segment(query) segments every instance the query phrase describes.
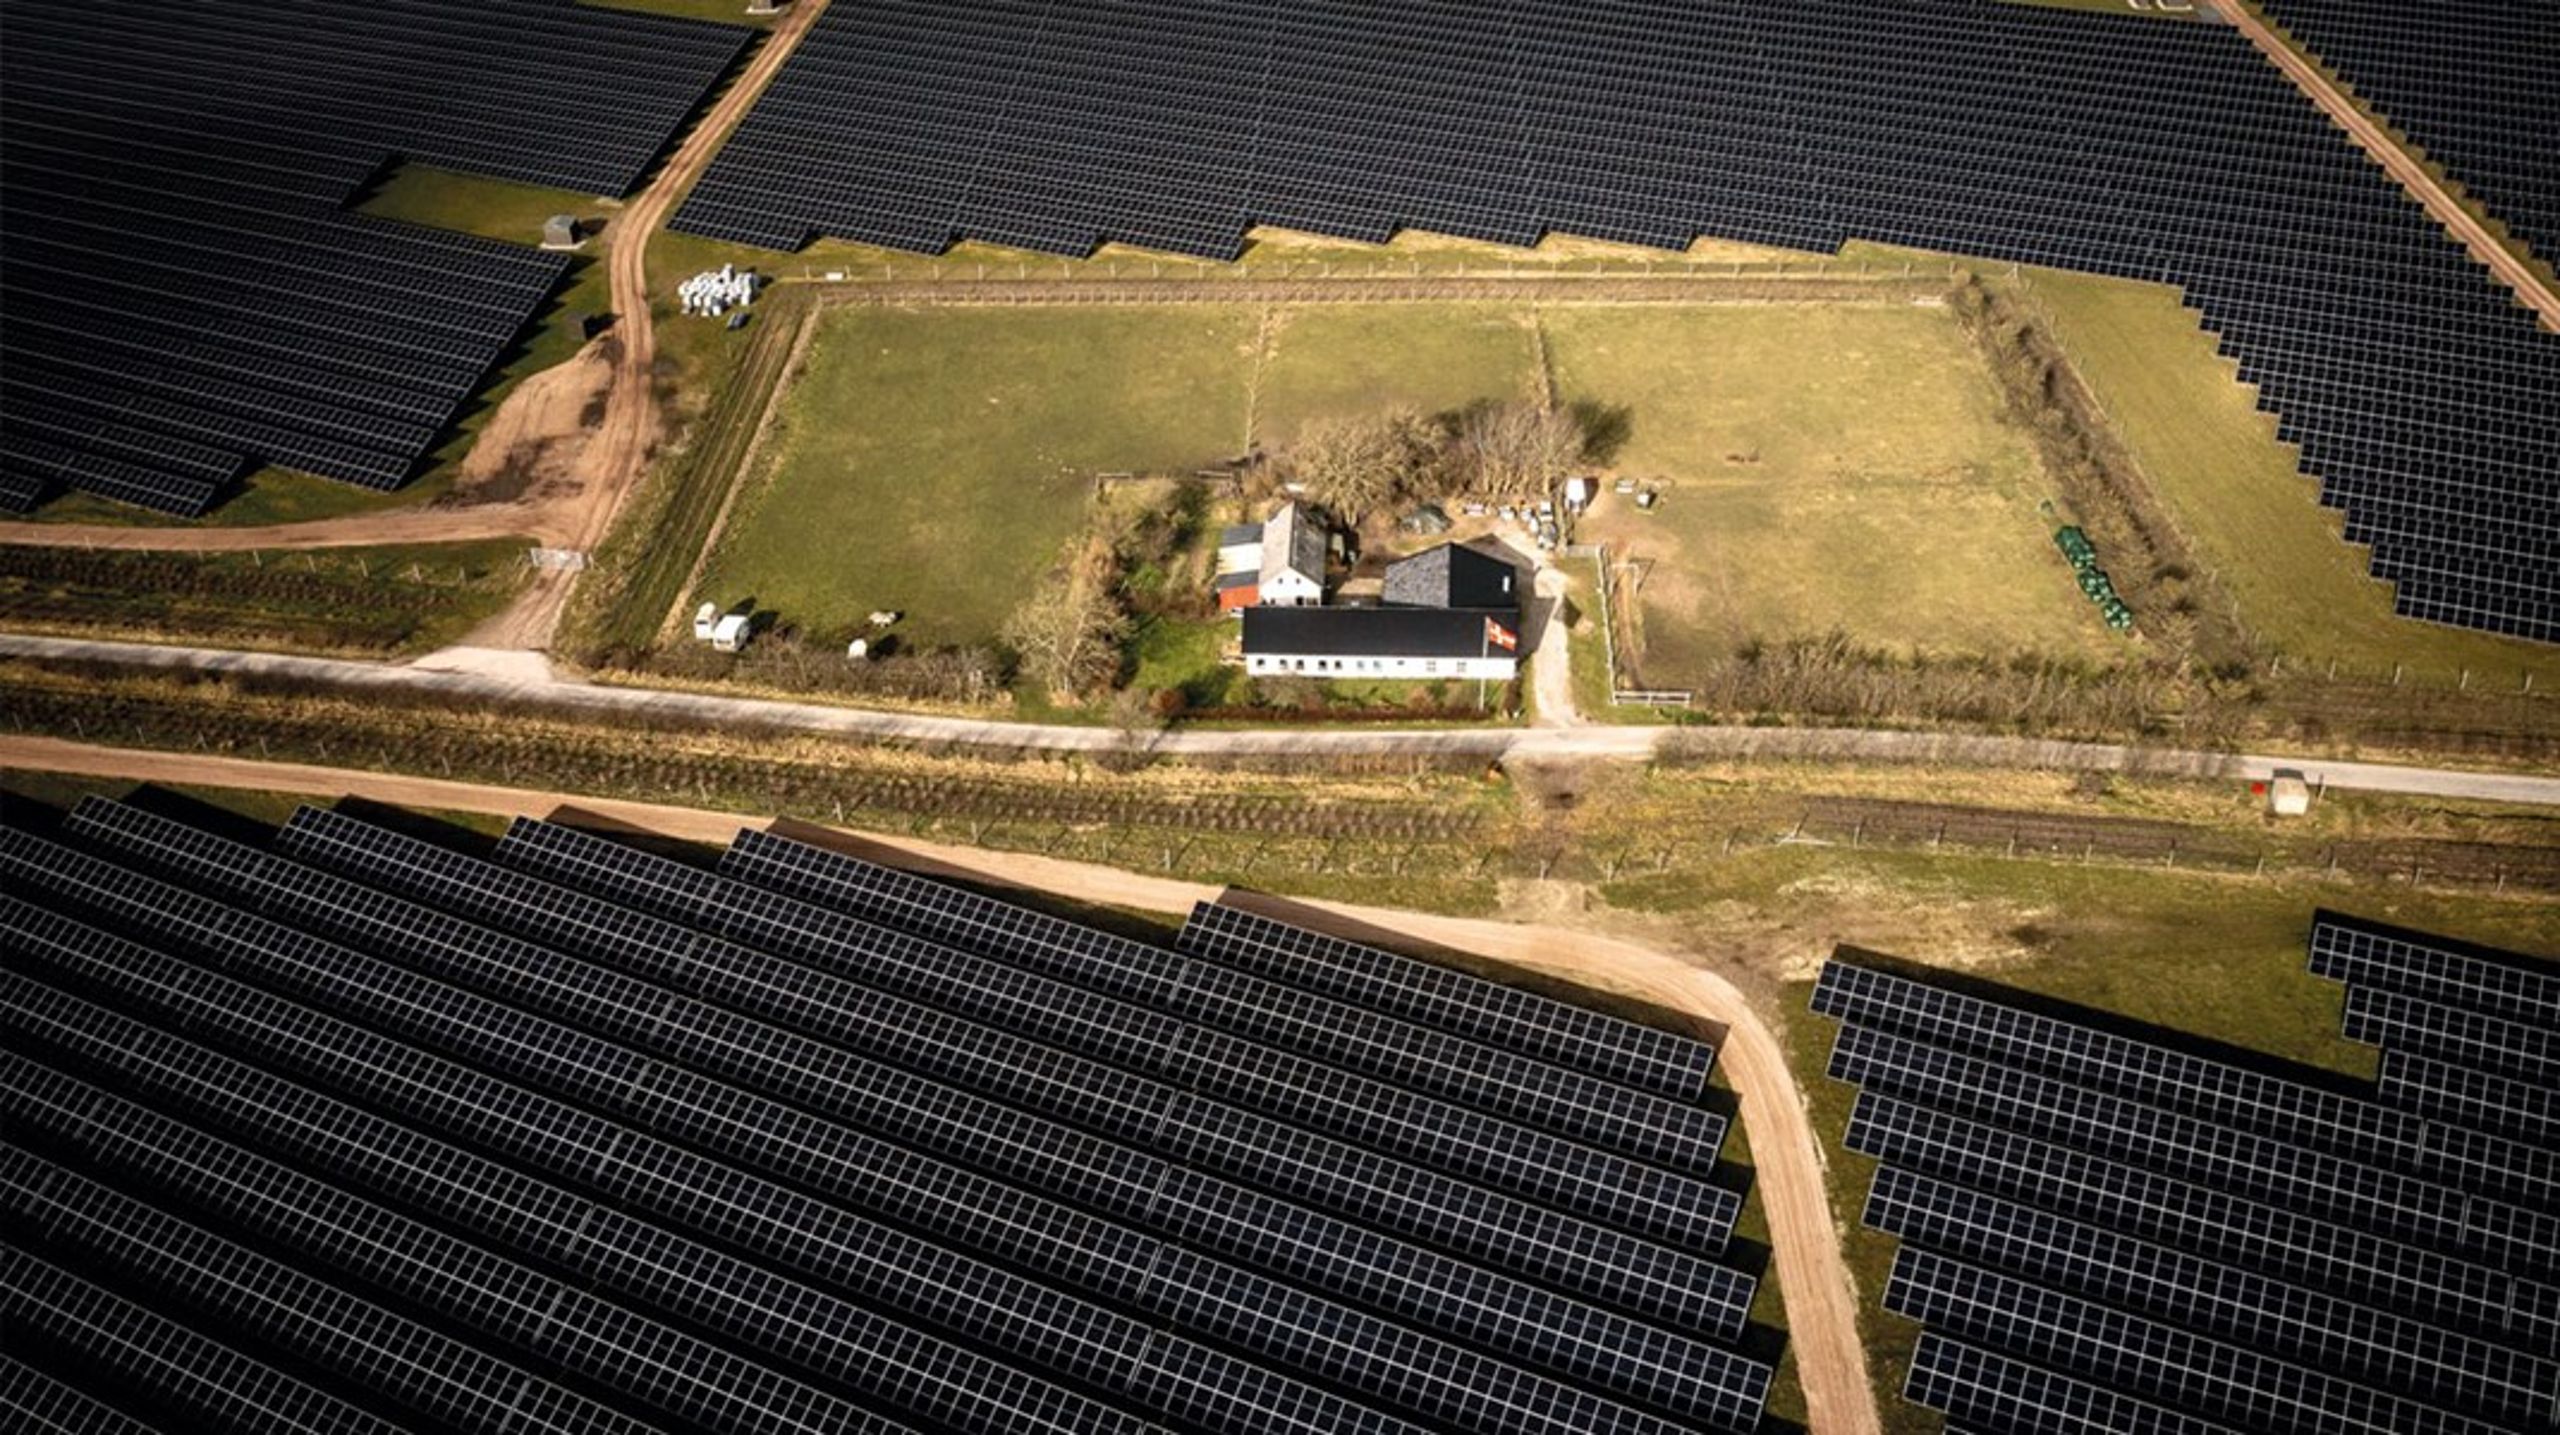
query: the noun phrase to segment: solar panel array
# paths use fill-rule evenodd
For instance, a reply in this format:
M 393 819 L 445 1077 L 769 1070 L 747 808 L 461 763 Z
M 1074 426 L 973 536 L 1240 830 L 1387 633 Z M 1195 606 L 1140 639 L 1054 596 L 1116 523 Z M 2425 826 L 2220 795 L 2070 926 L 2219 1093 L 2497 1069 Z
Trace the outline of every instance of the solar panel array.
M 2310 942 L 2310 971 L 2347 985 L 2344 1035 L 2382 1048 L 2379 1090 L 2383 1103 L 2443 1123 L 2483 1134 L 2477 1138 L 2541 1150 L 2547 1177 L 2560 1165 L 2560 1056 L 2560 965 L 2324 910 L 2316 916 Z
M 270 464 L 384 490 L 404 484 L 560 282 L 566 256 L 344 211 L 394 158 L 609 197 L 631 189 L 747 43 L 751 30 L 552 0 L 144 0 L 99 7 L 74 0 L 6 0 L 0 107 L 10 140 L 0 155 L 0 304 L 0 507 L 22 511 L 66 487 L 182 516 L 200 513 L 242 474 Z
M 2547 9 L 2483 0 L 2432 0 L 2422 10 L 2388 0 L 2263 0 L 2263 9 L 2502 221 L 2514 235 L 2548 257 L 2560 243 L 2560 116 L 2560 28 Z
M 0 1299 L 12 1333 L 0 1404 L 196 1428 L 980 1431 L 1676 1432 L 1756 1428 L 1771 1370 L 1737 1349 L 1755 1286 L 1723 1263 L 1732 1193 L 1706 1181 L 1723 1125 L 1687 1095 L 1623 1083 L 1595 1068 L 1706 1069 L 1705 1047 L 1368 952 L 1353 978 L 1480 1010 L 1475 1023 L 1357 1009 L 1327 992 L 1331 971 L 1259 976 L 766 835 L 742 837 L 713 872 L 560 826 L 522 821 L 485 857 L 333 811 L 304 809 L 268 841 L 246 842 L 129 805 L 93 798 L 57 824 L 0 825 Z
M 2347 1094 L 1835 955 L 1817 980 L 1812 1009 L 1842 1021 L 1828 1073 L 1860 1087 L 1844 1144 L 1880 1162 L 1863 1221 L 1901 1241 L 1883 1304 L 1925 1327 L 1904 1394 L 1968 1430 L 2003 1431 L 2491 1432 L 2560 1427 L 2560 1200 L 2550 1141 L 2454 1123 L 2429 1110 Z
M 1107 240 L 1228 258 L 1254 223 L 1378 241 L 1407 226 L 1524 245 L 1554 231 L 1678 249 L 1704 234 L 1826 252 L 1859 238 L 2180 284 L 2294 443 L 2409 616 L 2548 639 L 2560 637 L 2559 339 L 2547 333 L 2233 30 L 1976 0 L 1921 6 L 1826 0 L 1771 6 L 1724 0 L 1512 0 L 1492 10 L 1447 0 L 1391 5 L 1224 0 L 1009 0 L 974 6 L 883 0 L 833 9 L 818 22 L 676 216 L 678 229 L 787 250 L 822 234 L 929 252 L 968 238 L 1078 255 Z

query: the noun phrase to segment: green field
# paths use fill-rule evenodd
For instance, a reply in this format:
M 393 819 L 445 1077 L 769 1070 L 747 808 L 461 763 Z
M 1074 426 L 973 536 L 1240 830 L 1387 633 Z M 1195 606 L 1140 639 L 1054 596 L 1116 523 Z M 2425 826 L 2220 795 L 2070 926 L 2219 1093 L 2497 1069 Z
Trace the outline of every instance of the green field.
M 1674 687 L 1750 642 L 1845 633 L 1862 644 L 1913 653 L 2055 653 L 2103 656 L 2116 647 L 2050 545 L 2051 520 L 2037 509 L 2052 493 L 2030 443 L 2003 420 L 1999 392 L 1966 336 L 1942 309 L 1833 306 L 1738 306 L 1689 310 L 1561 308 L 1547 314 L 1548 345 L 1562 396 L 1631 407 L 1629 438 L 1614 462 L 1620 472 L 1664 487 L 1659 510 L 1645 514 L 1611 495 L 1581 528 L 1582 537 L 1622 543 L 1633 556 L 1658 560 L 1643 583 L 1645 682 Z
M 928 646 L 985 641 L 1080 524 L 1093 473 L 1185 470 L 1240 451 L 1250 408 L 1255 442 L 1282 446 L 1310 418 L 1409 404 L 1434 413 L 1534 390 L 1539 339 L 1526 311 L 1493 303 L 1355 306 L 889 310 L 855 306 L 830 312 L 693 602 L 746 602 L 829 637 L 878 607 L 911 613 L 909 640 Z M 1571 306 L 1542 314 L 1560 396 L 1627 408 L 1630 435 L 1616 466 L 1670 489 L 1661 514 L 1601 513 L 1597 524 L 1662 561 L 1646 585 L 1656 681 L 1749 641 L 1845 630 L 1872 644 L 1933 651 L 2108 653 L 2112 644 L 2049 544 L 2042 472 L 2026 443 L 2000 420 L 1993 384 L 1948 315 L 1923 308 L 1734 305 L 1680 308 Z
M 1517 308 L 1492 304 L 1324 305 L 1278 311 L 1273 318 L 1256 406 L 1256 436 L 1262 443 L 1283 445 L 1311 418 L 1368 412 L 1402 404 L 1429 414 L 1459 409 L 1478 399 L 1510 399 L 1528 392 L 1535 378 L 1531 330 Z
M 2517 673 L 2534 670 L 2545 681 L 2560 680 L 2560 666 L 2547 646 L 2415 622 L 2393 615 L 2389 586 L 2369 576 L 2367 551 L 2340 538 L 2342 516 L 2318 504 L 2316 483 L 2298 472 L 2296 451 L 2276 438 L 2274 419 L 2256 409 L 2256 398 L 2170 287 L 2035 270 L 2027 284 L 2153 490 L 2204 562 L 2232 594 L 2244 625 L 2259 639 L 2305 665 L 2336 661 L 2371 672 L 2402 664 L 2439 681 L 2462 668 L 2512 681 Z
M 924 647 L 986 643 L 1085 522 L 1096 473 L 1188 470 L 1232 456 L 1242 444 L 1256 314 L 1238 305 L 1175 308 L 839 310 L 829 313 L 783 409 L 764 472 L 752 476 L 694 601 L 754 604 L 815 634 L 849 632 L 874 608 L 904 611 L 906 641 Z

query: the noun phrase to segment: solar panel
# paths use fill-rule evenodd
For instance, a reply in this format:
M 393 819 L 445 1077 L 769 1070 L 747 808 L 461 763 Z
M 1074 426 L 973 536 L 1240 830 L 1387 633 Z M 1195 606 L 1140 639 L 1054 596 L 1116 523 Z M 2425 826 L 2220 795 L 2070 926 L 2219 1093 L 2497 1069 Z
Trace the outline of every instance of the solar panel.
M 1748 1279 L 1548 1213 L 1386 1162 L 1190 1096 L 1166 1096 L 1127 1132 L 1133 1139 L 1152 1138 L 1188 1163 L 1204 1163 L 1466 1257 L 1497 1262 L 1554 1286 L 1718 1336 L 1737 1335 L 1751 1297 Z M 772 959 L 680 925 L 319 809 L 305 808 L 280 833 L 280 844 L 302 859 L 506 929 L 543 937 L 557 949 L 663 976 L 698 968 L 689 986 L 745 991 Z M 1116 1214 L 1145 1217 L 1158 1184 L 1173 1177 L 1151 1163 L 1126 1171 L 1134 1156 L 1101 1163 L 1122 1174 L 1086 1193 Z M 632 862 L 597 862 L 589 875 L 611 872 L 634 891 L 695 892 L 706 875 L 643 856 Z M 833 1007 L 855 1000 L 828 996 L 824 978 L 806 972 L 775 975 L 770 985 Z M 670 898 L 675 909 L 725 926 L 726 909 L 688 897 Z M 942 974 L 960 982 L 976 959 L 945 949 L 932 950 Z M 740 909 L 797 906 L 752 889 L 731 892 Z M 1394 1258 L 1409 1284 L 1429 1257 L 1414 1252 Z M 1016 1010 L 1027 1020 L 1072 1004 L 1025 1001 Z M 875 955 L 897 935 L 867 928 L 864 941 Z M 803 944 L 816 961 L 837 950 L 832 943 Z M 775 931 L 763 950 L 794 949 Z M 1082 1100 L 1059 1100 L 1060 1109 L 1078 1109 Z
M 2378 1090 L 2380 1099 L 2413 1111 L 2547 1148 L 2560 1144 L 2560 1090 L 2398 1050 L 2386 1050 L 2381 1057 Z
M 212 1341 L 14 1246 L 0 1242 L 0 1312 L 6 1313 L 15 1346 L 31 1356 L 38 1345 L 66 1353 L 121 1382 L 125 1397 L 158 1398 L 229 1428 L 309 1435 L 400 1435 L 397 1427 Z M 54 1435 L 148 1435 L 149 1427 L 10 1357 L 0 1353 L 0 1411 L 11 1428 Z
M 2303 1365 L 2280 1362 L 2241 1345 L 2200 1337 L 2168 1323 L 2151 1320 L 1905 1244 L 1898 1254 L 1883 1297 L 1886 1308 L 1953 1336 L 2248 1429 L 2276 1435 L 2334 1435 L 2355 1430 L 2380 1435 L 2495 1435 L 2498 1426 L 2341 1379 Z
M 1172 1036 L 1151 1069 L 1196 1092 L 1478 1182 L 1658 1241 L 1710 1254 L 1723 1248 L 1740 1200 L 1725 1188 L 1528 1130 L 1456 1104 L 1426 1097 L 1282 1050 L 1191 1024 Z M 982 907 L 955 892 L 946 927 L 1004 934 L 999 949 L 1014 963 L 1038 974 L 1073 973 L 1092 991 L 1111 994 L 1142 991 L 1161 1009 L 1182 1010 L 1184 981 L 1179 958 L 998 904 Z M 646 857 L 542 824 L 521 821 L 500 848 L 501 859 L 548 876 L 597 880 L 582 858 L 624 869 L 646 864 Z M 658 866 L 614 890 L 619 900 L 668 902 L 649 893 L 686 880 L 681 871 Z M 661 909 L 697 913 L 707 908 L 693 897 Z
M 1857 960 L 1831 962 L 1818 977 L 1812 1006 L 1843 1021 L 1829 1072 L 1859 1086 L 1844 1143 L 1878 1162 L 1864 1220 L 1901 1241 L 1883 1304 L 1925 1327 L 1906 1395 L 1967 1427 L 2013 1430 L 2485 1431 L 2545 1427 L 2560 1410 L 2560 1286 L 2555 1284 L 2552 1150 L 2104 1030 L 2101 1016 L 2078 1022 Z
M 260 1144 L 388 1202 L 430 1214 L 490 1244 L 478 1248 L 121 1099 L 92 1093 L 83 1119 L 113 1145 L 99 1157 L 153 1173 L 168 1196 L 289 1240 L 307 1221 L 343 1233 L 326 1253 L 350 1273 L 385 1284 L 449 1315 L 486 1321 L 492 1308 L 514 1307 L 492 1331 L 539 1351 L 548 1321 L 578 1329 L 566 1301 L 574 1293 L 591 1305 L 590 1336 L 634 1341 L 680 1369 L 689 1361 L 673 1330 L 536 1275 L 517 1259 L 555 1265 L 592 1287 L 693 1321 L 745 1345 L 767 1366 L 790 1366 L 934 1419 L 969 1426 L 1138 1433 L 1145 1422 L 891 1320 L 839 1297 L 445 1143 L 170 1038 L 155 1039 L 83 1002 L 14 991 L 8 1015 L 18 1030 L 141 1084 L 156 1103 L 201 1120 L 229 1112 L 258 1112 Z M 695 1221 L 735 1239 L 735 1216 L 723 1226 L 716 1185 L 694 1190 Z M 587 1164 L 608 1160 L 608 1150 L 591 1147 L 572 1153 Z M 844 1410 L 856 1428 L 897 1428 Z M 817 1391 L 785 1384 L 800 1399 Z
M 876 941 L 834 926 L 830 960 L 789 957 L 330 814 L 304 813 L 282 843 L 300 862 L 99 799 L 47 836 L 0 827 L 0 1110 L 49 1163 L 35 1184 L 173 1246 L 196 1218 L 255 1240 L 277 1276 L 339 1301 L 428 1312 L 533 1402 L 552 1371 L 662 1424 L 801 1430 L 911 1418 L 933 1428 L 1409 1431 L 1418 1427 L 1641 1434 L 1755 1427 L 1771 1369 L 1727 1346 L 1749 1310 L 1750 1278 L 1579 1218 L 1128 1073 L 1091 1085 L 1104 1135 L 1060 1052 L 851 977 Z M 442 1426 L 451 1391 L 358 1383 L 379 1403 Z M 83 1268 L 109 1263 L 103 1229 L 75 1232 Z M 975 1092 L 1038 1093 L 1073 1121 Z M 908 939 L 903 959 L 978 959 Z M 702 1367 L 676 1330 L 728 1359 Z M 1303 1057 L 1315 1083 L 1342 1074 Z
M 608 196 L 631 189 L 752 37 L 747 29 L 550 0 L 431 0 L 355 7 L 312 0 L 142 0 L 101 10 L 61 0 L 12 0 L 8 51 L 0 58 L 11 143 L 0 164 L 1 297 L 7 308 L 0 505 L 21 511 L 66 486 L 183 517 L 200 513 L 242 474 L 270 463 L 381 490 L 401 486 L 445 437 L 465 398 L 516 343 L 567 270 L 567 256 L 348 213 L 392 159 Z
M 1863 1028 L 1845 1027 L 1836 1042 L 1829 1074 L 1840 1080 L 2085 1149 L 2116 1160 L 2215 1185 L 2257 1201 L 2298 1207 L 2390 1238 L 2547 1273 L 2560 1253 L 2560 1221 L 2468 1196 L 2451 1186 L 2374 1168 Z
M 1129 946 L 1083 955 L 1062 943 L 1058 928 L 1030 927 L 1044 938 L 988 961 L 826 906 L 834 889 L 818 878 L 771 880 L 762 862 L 744 857 L 731 865 L 768 889 L 674 866 L 629 876 L 578 865 L 586 854 L 628 869 L 622 850 L 568 833 L 537 837 L 529 823 L 520 846 L 525 860 L 556 876 L 579 875 L 661 915 L 683 916 L 734 940 L 762 944 L 868 982 L 1023 1027 L 1046 1022 L 1045 1037 L 1074 1049 L 1181 1076 L 1179 1045 L 1188 1023 L 1198 1023 L 1568 1137 L 1697 1175 L 1713 1170 L 1724 1121 L 1711 1111 L 1506 1054 L 1420 1026 L 1196 962 L 1154 963 L 1156 954 Z M 1134 981 L 1117 969 L 1135 949 L 1150 973 Z M 794 858 L 831 856 L 794 844 L 778 844 Z
M 1847 1148 L 1900 1167 L 1942 1176 L 1971 1189 L 2014 1198 L 2139 1237 L 2455 1328 L 2504 1340 L 2544 1356 L 2560 1354 L 2560 1291 L 2520 1280 L 2503 1271 L 2175 1178 L 1861 1091 L 1844 1141 Z
M 1705 1042 L 1645 1027 L 1450 969 L 1346 941 L 1221 904 L 1197 903 L 1177 940 L 1185 951 L 1378 1010 L 1463 1030 L 1494 1045 L 1688 1102 L 1704 1097 L 1715 1050 Z
M 2324 910 L 2316 915 L 2310 939 L 2310 970 L 2315 974 L 2357 986 L 2388 990 L 2546 1029 L 2560 1029 L 2560 972 L 2518 954 L 2419 933 Z
M 542 1398 L 537 1378 L 338 1288 L 160 1211 L 88 1176 L 21 1150 L 0 1147 L 0 1210 L 51 1226 L 51 1241 L 153 1288 L 156 1299 L 186 1304 L 227 1327 L 256 1333 L 352 1381 L 443 1419 L 509 1411 L 531 1394 L 539 1405 L 561 1406 L 565 1423 L 603 1430 L 641 1428 L 601 1411 L 584 1420 L 575 1395 Z M 747 1405 L 696 1392 L 733 1361 L 683 1340 L 652 1346 L 674 1333 L 629 1324 L 607 1332 L 581 1331 L 574 1319 L 586 1298 L 544 1281 L 527 1298 L 552 1285 L 559 1307 L 547 1319 L 540 1308 L 516 1308 L 521 1333 L 543 1337 L 541 1359 L 570 1369 L 616 1370 L 623 1388 L 638 1388 L 630 1366 L 651 1366 L 673 1355 L 704 1362 L 688 1373 L 664 1369 L 659 1378 L 684 1398 L 668 1407 L 681 1419 L 708 1420 L 752 1414 L 777 1422 L 768 1428 L 814 1428 L 790 1417 L 790 1406 Z M 220 1348 L 161 1346 L 178 1362 L 171 1393 L 218 1410 L 244 1403 L 244 1386 L 263 1379 L 260 1367 L 235 1362 Z M 408 1252 L 369 1250 L 422 1277 L 413 1292 L 468 1289 L 478 1271 L 458 1262 L 440 1271 L 421 1266 L 422 1260 L 458 1257 L 459 1244 L 431 1237 L 424 1227 L 404 1225 L 397 1238 L 418 1240 Z M 17 1059 L 0 1052 L 0 1066 L 13 1080 L 3 1091 L 23 1118 L 95 1149 L 112 1138 L 103 1128 L 82 1135 L 57 1109 L 19 1100 Z M 332 1200 L 301 1214 L 316 1232 L 337 1234 L 336 1253 L 361 1260 L 377 1232 L 335 1224 L 366 1213 Z M 804 1411 L 856 1415 L 811 1390 Z M 190 1167 L 162 1165 L 159 1170 L 184 1175 Z
M 1264 977 L 1473 1036 L 1482 1042 L 1683 1101 L 1702 1096 L 1713 1050 L 1706 1045 L 1445 968 L 1293 928 L 1235 909 L 1203 903 L 1195 909 L 1178 944 Z M 768 833 L 748 832 L 734 846 L 724 868 L 823 905 L 968 945 L 973 934 L 1014 928 L 1055 934 L 1054 921 L 1005 903 Z M 1316 965 L 1252 955 L 1272 949 L 1324 959 Z M 1126 962 L 1134 945 L 1115 941 L 1097 949 Z
M 1904 1395 L 1915 1403 L 1978 1423 L 1985 1430 L 2049 1432 L 2053 1435 L 2233 1435 L 2229 1427 L 2202 1420 L 1926 1330 L 1917 1343 Z
M 2560 132 L 2560 103 L 2545 80 L 2560 69 L 2560 35 L 2534 14 L 2487 0 L 2449 0 L 2429 7 L 2424 26 L 2411 26 L 2396 7 L 2371 0 L 2274 0 L 2266 12 L 2454 178 L 2518 239 L 2546 256 L 2560 248 L 2560 171 L 2539 139 Z
M 2547 1088 L 2560 1083 L 2560 1030 L 2534 1027 L 2456 1007 L 2441 1005 L 2382 988 L 2358 985 L 2348 988 L 2343 1031 L 2349 1039 L 2426 1056 Z
M 2495 1419 L 2528 1422 L 2549 1415 L 2560 1396 L 2560 1365 L 2300 1286 L 2280 1284 L 2167 1247 L 2137 1240 L 1942 1180 L 1888 1166 L 1878 1172 L 1864 1213 L 1865 1224 L 1919 1246 L 2346 1377 L 2364 1380 Z
M 2352 1157 L 2408 1166 L 2422 1162 L 2426 1122 L 2389 1107 L 2009 1006 L 1835 958 L 1822 969 L 1811 1003 L 1815 1012 L 2046 1075 Z

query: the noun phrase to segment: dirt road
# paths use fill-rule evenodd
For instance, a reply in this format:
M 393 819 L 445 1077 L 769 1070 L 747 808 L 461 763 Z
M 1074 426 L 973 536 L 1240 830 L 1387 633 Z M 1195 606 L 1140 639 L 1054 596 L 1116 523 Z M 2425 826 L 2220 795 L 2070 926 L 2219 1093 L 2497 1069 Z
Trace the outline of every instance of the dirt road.
M 1531 652 L 1529 661 L 1534 697 L 1535 721 L 1541 728 L 1573 728 L 1585 724 L 1577 708 L 1571 675 L 1570 638 L 1565 620 L 1568 584 L 1561 570 L 1540 565 L 1534 569 L 1533 600 L 1529 610 Z
M 1741 1121 L 1750 1147 L 1811 1429 L 1817 1435 L 1874 1435 L 1881 1427 L 1856 1322 L 1856 1302 L 1827 1199 L 1822 1155 L 1781 1043 L 1761 1015 L 1725 977 L 1691 959 L 1577 931 L 1331 903 L 1296 904 L 1340 919 L 1593 987 L 1641 997 L 1723 1029 L 1718 1058 L 1738 1097 Z M 732 814 L 305 765 L 101 748 L 42 738 L 0 737 L 0 767 L 336 798 L 349 795 L 415 809 L 540 816 L 571 807 L 645 831 L 698 842 L 722 843 L 753 821 Z M 1035 855 L 999 853 L 867 833 L 854 834 L 900 865 L 969 876 L 1084 902 L 1174 914 L 1218 895 L 1216 888 Z
M 2546 328 L 2560 333 L 2560 297 L 2522 260 L 2511 252 L 2380 124 L 2371 119 L 2316 66 L 2303 58 L 2244 0 L 2204 0 L 2208 7 L 2237 29 L 2405 189 L 2482 264 L 2514 292 L 2522 304 L 2536 312 Z
M 743 72 L 702 117 L 654 179 L 615 222 L 616 235 L 608 256 L 608 279 L 616 333 L 622 341 L 603 425 L 585 456 L 581 510 L 573 517 L 574 539 L 567 546 L 590 550 L 603 539 L 624 497 L 639 478 L 658 439 L 661 419 L 651 376 L 656 360 L 646 254 L 650 241 L 825 8 L 828 0 L 796 0 L 789 14 L 773 29 Z

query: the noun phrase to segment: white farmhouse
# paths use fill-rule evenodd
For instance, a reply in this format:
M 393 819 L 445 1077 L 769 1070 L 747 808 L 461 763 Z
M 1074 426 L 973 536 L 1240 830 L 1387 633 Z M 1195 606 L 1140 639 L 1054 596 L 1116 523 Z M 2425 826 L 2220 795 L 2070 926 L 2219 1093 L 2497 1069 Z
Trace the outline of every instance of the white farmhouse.
M 1220 609 L 1232 612 L 1257 606 L 1308 607 L 1323 603 L 1328 534 L 1324 526 L 1305 505 L 1289 502 L 1262 524 L 1232 526 L 1221 533 L 1216 591 Z

